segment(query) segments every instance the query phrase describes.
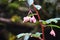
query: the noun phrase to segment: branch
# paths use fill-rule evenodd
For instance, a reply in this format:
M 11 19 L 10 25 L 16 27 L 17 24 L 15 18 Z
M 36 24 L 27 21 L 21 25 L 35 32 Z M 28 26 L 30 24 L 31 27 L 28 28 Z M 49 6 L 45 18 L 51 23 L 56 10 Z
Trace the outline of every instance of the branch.
M 40 25 L 42 29 L 42 36 L 43 40 L 45 40 L 44 29 L 44 27 L 42 23 L 40 21 Z M 34 4 L 32 4 L 34 8 L 34 10 L 35 10 L 39 20 L 41 20 L 41 17 L 40 17 L 38 12 L 35 7 Z
M 15 24 L 21 26 L 22 24 L 22 26 L 34 28 L 36 25 L 37 24 L 31 23 L 23 23 L 22 21 L 20 22 L 13 22 L 9 19 L 4 18 L 0 18 L 0 22 L 5 23 Z

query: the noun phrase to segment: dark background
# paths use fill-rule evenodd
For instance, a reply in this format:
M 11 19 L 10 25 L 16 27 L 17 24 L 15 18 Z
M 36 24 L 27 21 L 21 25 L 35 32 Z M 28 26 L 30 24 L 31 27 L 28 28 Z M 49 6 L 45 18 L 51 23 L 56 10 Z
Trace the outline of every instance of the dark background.
M 20 34 L 19 33 L 25 33 L 28 32 L 28 33 L 31 32 L 34 28 L 32 28 L 28 26 L 24 26 L 24 25 L 17 25 L 16 23 L 6 23 L 6 22 L 2 22 L 2 21 L 0 21 L 0 40 L 8 40 L 8 35 L 9 35 L 9 33 L 15 34 L 14 35 Z M 33 3 L 38 4 L 42 6 L 42 9 L 38 11 L 39 12 L 39 14 L 41 16 L 41 19 L 46 20 L 51 18 L 57 18 L 57 17 L 60 18 L 60 7 L 58 6 L 60 2 L 59 0 L 56 1 L 56 3 L 54 4 L 49 2 L 44 2 L 44 0 L 39 0 L 37 1 L 37 0 L 35 0 L 35 2 Z M 4 1 L 4 2 L 3 1 L 0 3 L 0 17 L 2 17 L 2 18 L 8 18 L 8 19 L 11 18 L 13 15 L 17 14 L 18 16 L 21 16 L 22 18 L 27 15 L 28 11 L 22 11 L 22 10 L 19 10 L 17 8 L 13 8 L 8 6 L 9 4 L 7 1 Z M 46 40 L 60 40 L 60 29 L 57 28 L 53 28 L 56 34 L 56 37 L 51 36 L 49 33 L 50 33 L 51 29 L 50 27 L 45 28 L 45 38 Z M 25 4 L 26 1 L 24 2 L 21 1 L 21 2 L 19 2 L 17 0 L 12 0 L 11 3 L 14 3 L 15 2 L 18 3 L 18 4 L 21 3 L 20 5 L 23 5 L 23 7 L 27 7 L 28 8 L 28 4 Z M 29 38 L 29 40 L 39 40 L 39 39 L 35 39 L 35 38 Z M 58 23 L 56 25 L 60 26 L 60 21 L 58 21 Z M 40 32 L 39 30 L 41 29 L 39 29 L 37 31 Z M 37 16 L 36 19 L 38 19 Z M 55 23 L 52 23 L 52 24 L 55 24 Z M 12 9 L 12 12 L 11 12 Z M 33 10 L 34 13 L 34 10 Z M 22 3 L 24 3 L 22 4 Z M 0 0 L 1 1 L 1 0 Z M 25 13 L 25 14 L 24 14 Z M 1 23 L 2 23 L 2 24 Z

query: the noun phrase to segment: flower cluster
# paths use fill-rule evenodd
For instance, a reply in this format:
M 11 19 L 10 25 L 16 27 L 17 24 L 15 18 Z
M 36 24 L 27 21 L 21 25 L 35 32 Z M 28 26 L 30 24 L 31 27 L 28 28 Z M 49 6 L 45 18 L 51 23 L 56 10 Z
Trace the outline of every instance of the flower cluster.
M 32 22 L 32 23 L 36 23 L 36 18 L 34 17 L 35 14 L 33 14 L 32 16 L 31 15 L 29 16 L 30 13 L 32 13 L 32 11 L 31 10 L 28 12 L 28 16 L 27 16 L 23 18 L 23 23 L 25 23 L 25 22 Z M 42 22 L 42 24 L 48 24 L 52 22 L 54 22 L 57 23 L 59 19 L 60 20 L 60 18 L 49 19 L 49 20 L 44 21 L 39 19 L 39 22 Z M 32 6 L 38 10 L 40 10 L 41 9 L 41 6 L 40 5 L 36 5 L 34 4 L 34 0 L 27 0 L 28 4 L 29 4 L 29 6 Z M 55 31 L 52 29 L 50 33 L 51 35 L 55 37 L 56 36 Z M 25 36 L 26 37 L 25 40 L 27 40 L 30 37 L 27 35 L 27 36 Z M 37 11 L 36 11 L 37 15 L 39 16 Z M 35 37 L 36 35 L 31 35 Z M 44 40 L 44 38 L 41 39 L 41 40 Z M 42 31 L 44 35 L 43 29 Z M 40 18 L 40 17 L 37 17 Z M 28 36 L 28 37 L 27 37 Z
M 34 16 L 31 17 L 27 16 L 23 18 L 23 23 L 26 22 L 30 21 L 31 22 L 36 23 L 36 20 Z
M 50 33 L 51 35 L 55 37 L 56 35 L 54 30 L 52 29 Z

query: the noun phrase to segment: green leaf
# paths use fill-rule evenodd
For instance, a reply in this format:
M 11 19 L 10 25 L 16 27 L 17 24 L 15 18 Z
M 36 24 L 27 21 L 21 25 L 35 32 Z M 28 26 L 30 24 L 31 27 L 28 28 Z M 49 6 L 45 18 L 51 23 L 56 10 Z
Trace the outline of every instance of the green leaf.
M 22 34 L 18 34 L 17 37 L 18 38 L 19 38 L 25 35 L 24 33 L 20 33 Z
M 60 26 L 54 25 L 46 25 L 49 27 L 55 27 L 60 29 Z
M 31 17 L 32 16 L 37 15 L 32 13 L 31 14 L 27 15 Z
M 47 24 L 46 21 L 42 21 L 43 24 Z
M 32 34 L 32 37 L 40 37 L 42 33 L 36 32 L 38 33 Z

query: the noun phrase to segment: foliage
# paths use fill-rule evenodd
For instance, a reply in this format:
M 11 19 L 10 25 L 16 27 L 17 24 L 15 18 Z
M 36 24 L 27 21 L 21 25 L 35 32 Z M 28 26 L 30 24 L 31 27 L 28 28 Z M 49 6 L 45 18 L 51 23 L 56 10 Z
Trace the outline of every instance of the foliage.
M 54 25 L 46 25 L 50 27 L 60 28 L 60 26 Z
M 16 10 L 19 6 L 19 4 L 15 2 L 14 3 L 10 3 L 8 6 L 12 8 L 16 8 Z
M 20 38 L 24 36 L 26 37 L 23 39 L 26 40 L 24 39 L 30 36 L 32 37 L 36 37 L 39 38 L 40 37 L 42 33 L 36 32 L 35 34 L 29 33 L 22 33 L 17 35 L 17 38 Z M 28 35 L 29 36 L 27 36 L 27 35 Z
M 11 14 L 12 15 L 14 13 L 14 15 L 10 18 L 11 21 L 16 23 L 22 22 L 22 24 L 27 24 L 28 25 L 30 24 L 30 25 L 36 25 L 36 26 L 39 26 L 40 25 L 40 26 L 43 25 L 42 27 L 45 27 L 46 28 L 46 27 L 52 27 L 52 30 L 53 28 L 59 28 L 60 29 L 60 26 L 54 25 L 51 23 L 54 22 L 56 25 L 60 19 L 60 18 L 51 18 L 47 20 L 42 20 L 42 19 L 40 19 L 40 15 L 39 15 L 38 11 L 40 11 L 41 9 L 43 9 L 45 13 L 46 12 L 43 8 L 46 6 L 43 6 L 43 5 L 41 6 L 40 4 L 35 4 L 35 0 L 18 0 L 17 1 L 16 0 L 14 1 L 13 0 L 11 2 L 8 2 L 9 0 L 0 0 L 0 5 L 4 4 L 4 5 L 8 5 L 6 6 L 6 11 L 3 11 L 3 12 L 6 12 L 6 15 L 8 14 L 9 15 Z M 28 40 L 29 37 L 30 35 L 31 37 L 38 37 L 39 38 L 41 36 L 41 34 L 43 35 L 44 33 L 39 33 L 39 32 L 36 33 L 34 34 L 33 33 L 21 33 L 21 34 L 19 34 L 15 37 L 20 38 L 24 36 L 24 39 Z M 22 16 L 22 15 L 25 15 L 23 17 L 26 16 L 25 12 L 23 12 L 23 11 L 19 10 L 20 7 L 22 6 L 22 8 L 21 9 L 23 8 L 23 5 L 25 7 L 27 5 L 28 10 L 26 11 L 28 17 L 27 18 L 25 17 L 25 19 L 20 17 L 20 16 L 17 16 L 20 14 Z M 10 37 L 9 40 L 14 40 L 15 36 L 11 34 L 9 35 Z M 48 8 L 46 10 L 48 10 L 49 12 L 48 13 L 50 12 L 50 13 L 52 13 L 49 11 L 50 10 L 50 8 Z M 28 14 L 27 11 L 29 12 L 31 9 L 32 13 L 31 12 Z M 16 13 L 17 15 L 15 15 L 15 12 L 18 12 Z M 37 18 L 35 18 L 35 16 L 38 17 L 38 19 Z M 26 21 L 27 19 L 30 19 L 28 21 Z M 25 3 L 27 1 L 26 5 L 25 5 Z M 0 23 L 0 25 L 3 25 Z M 28 18 L 29 16 L 30 18 Z M 36 21 L 34 22 L 34 20 Z M 42 30 L 44 32 L 44 30 Z M 22 9 L 25 10 L 25 9 Z M 9 9 L 9 8 L 11 8 Z M 34 11 L 36 11 L 34 12 Z M 8 13 L 8 12 L 10 12 Z M 35 13 L 35 12 L 37 12 Z M 31 21 L 31 20 L 33 20 Z M 43 6 L 43 7 L 42 6 Z M 2 8 L 3 8 L 3 7 Z M 54 8 L 55 8 L 55 7 Z M 3 10 L 3 9 L 2 9 Z M 4 9 L 5 10 L 5 9 Z M 7 12 L 6 11 L 7 11 Z M 4 13 L 5 14 L 5 13 Z M 12 14 L 11 13 L 12 13 Z M 41 13 L 42 14 L 42 13 Z M 33 17 L 33 18 L 32 17 Z M 23 19 L 23 20 L 22 19 Z M 26 19 L 26 20 L 25 20 Z M 25 21 L 24 20 L 25 20 Z M 23 22 L 24 21 L 24 22 Z M 42 28 L 43 29 L 43 28 Z

